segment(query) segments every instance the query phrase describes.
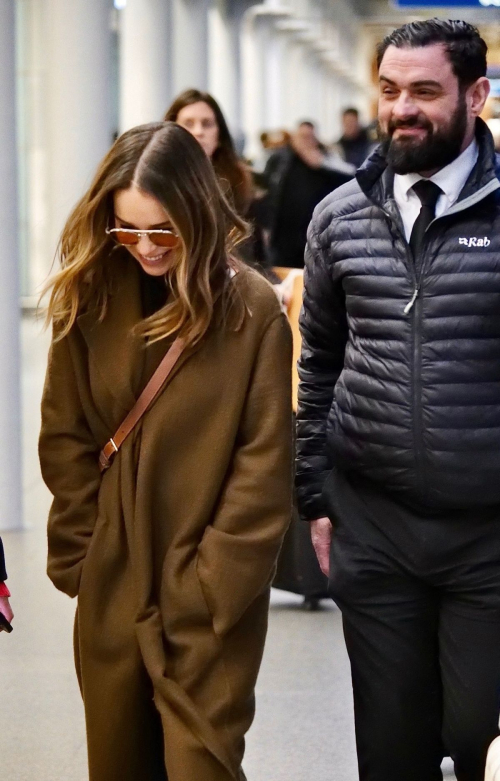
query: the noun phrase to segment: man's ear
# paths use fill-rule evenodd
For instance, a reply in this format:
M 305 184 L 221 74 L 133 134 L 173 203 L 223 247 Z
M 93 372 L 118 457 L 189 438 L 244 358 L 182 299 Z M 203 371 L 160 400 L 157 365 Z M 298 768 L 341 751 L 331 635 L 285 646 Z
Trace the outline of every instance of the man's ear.
M 469 109 L 472 116 L 476 117 L 480 115 L 484 108 L 485 104 L 490 92 L 490 81 L 485 77 L 481 77 L 467 89 L 467 101 L 469 105 Z

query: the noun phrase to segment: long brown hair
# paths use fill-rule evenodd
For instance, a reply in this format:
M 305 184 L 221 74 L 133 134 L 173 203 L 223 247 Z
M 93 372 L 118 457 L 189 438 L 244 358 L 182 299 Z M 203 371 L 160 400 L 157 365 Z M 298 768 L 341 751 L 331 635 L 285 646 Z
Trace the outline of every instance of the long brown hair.
M 172 295 L 160 311 L 138 324 L 138 331 L 152 342 L 174 335 L 184 337 L 186 344 L 195 344 L 203 337 L 216 315 L 239 326 L 244 318 L 245 306 L 232 279 L 230 266 L 239 262 L 231 259 L 235 246 L 246 236 L 246 224 L 233 210 L 221 191 L 212 166 L 199 144 L 190 133 L 174 122 L 140 125 L 125 133 L 117 140 L 100 165 L 93 182 L 70 216 L 62 233 L 59 250 L 62 269 L 50 281 L 44 293 L 50 291 L 47 318 L 52 320 L 59 339 L 67 334 L 82 311 L 94 306 L 99 319 L 105 318 L 111 283 L 111 272 L 118 254 L 113 255 L 114 245 L 105 231 L 114 218 L 113 193 L 135 186 L 158 200 L 163 206 L 181 240 L 179 252 L 172 253 L 173 260 L 166 276 Z
M 252 184 L 250 174 L 238 158 L 226 120 L 219 105 L 213 96 L 208 93 L 193 89 L 188 89 L 176 97 L 164 116 L 164 120 L 176 122 L 180 111 L 187 106 L 202 102 L 206 103 L 212 110 L 215 116 L 219 135 L 219 144 L 212 157 L 212 163 L 219 180 L 229 186 L 233 203 L 238 213 L 244 216 L 247 212 L 252 198 Z

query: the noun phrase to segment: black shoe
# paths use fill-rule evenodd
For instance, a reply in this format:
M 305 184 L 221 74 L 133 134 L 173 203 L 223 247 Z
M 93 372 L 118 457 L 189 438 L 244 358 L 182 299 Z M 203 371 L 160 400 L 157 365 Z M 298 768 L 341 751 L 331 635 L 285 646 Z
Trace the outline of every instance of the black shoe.
M 316 597 L 309 596 L 305 596 L 303 602 L 302 606 L 304 610 L 315 611 L 319 610 L 320 606 L 320 599 Z

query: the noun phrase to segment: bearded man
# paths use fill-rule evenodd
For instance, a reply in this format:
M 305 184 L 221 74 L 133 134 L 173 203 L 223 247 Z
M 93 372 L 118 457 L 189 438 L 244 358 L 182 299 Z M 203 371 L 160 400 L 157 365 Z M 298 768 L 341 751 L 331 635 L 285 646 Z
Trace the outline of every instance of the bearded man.
M 435 19 L 406 25 L 389 35 L 379 47 L 379 118 L 381 145 L 358 172 L 356 180 L 338 189 L 317 207 L 309 230 L 303 311 L 297 483 L 302 516 L 311 523 L 313 543 L 324 573 L 329 574 L 331 593 L 341 609 L 352 674 L 360 781 L 439 781 L 443 755 L 452 755 L 457 781 L 483 781 L 487 748 L 498 732 L 500 693 L 500 194 L 499 169 L 490 132 L 479 116 L 487 100 L 486 47 L 476 28 L 464 22 Z

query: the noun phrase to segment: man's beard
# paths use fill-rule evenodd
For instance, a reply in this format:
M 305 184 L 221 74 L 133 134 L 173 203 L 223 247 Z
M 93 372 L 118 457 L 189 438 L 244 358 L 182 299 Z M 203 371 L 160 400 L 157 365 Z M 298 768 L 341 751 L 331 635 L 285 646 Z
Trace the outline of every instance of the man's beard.
M 390 120 L 388 128 L 388 133 L 384 133 L 379 124 L 379 136 L 388 164 L 397 174 L 420 173 L 443 168 L 460 155 L 467 128 L 467 113 L 465 97 L 460 95 L 456 109 L 450 119 L 448 126 L 435 131 L 430 122 L 423 114 L 404 120 Z M 399 128 L 416 128 L 422 128 L 428 131 L 424 139 L 408 138 L 393 138 L 394 131 Z

